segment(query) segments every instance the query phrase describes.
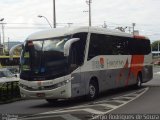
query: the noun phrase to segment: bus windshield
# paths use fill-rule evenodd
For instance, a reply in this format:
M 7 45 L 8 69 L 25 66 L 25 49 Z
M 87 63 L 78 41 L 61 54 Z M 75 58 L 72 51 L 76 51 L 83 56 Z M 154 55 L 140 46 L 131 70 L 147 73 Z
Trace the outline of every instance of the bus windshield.
M 67 60 L 65 56 L 64 58 L 64 44 L 71 38 L 67 36 L 68 37 L 59 37 L 50 39 L 36 40 L 31 40 L 26 42 L 23 50 L 20 62 L 21 64 L 21 72 L 23 79 L 28 79 L 32 80 L 33 77 L 33 80 L 40 79 L 36 77 L 44 76 L 43 77 L 43 79 L 52 79 L 63 74 L 65 74 L 65 72 L 67 65 Z M 28 76 L 32 77 L 32 78 L 26 78 Z M 23 73 L 24 71 L 24 75 Z

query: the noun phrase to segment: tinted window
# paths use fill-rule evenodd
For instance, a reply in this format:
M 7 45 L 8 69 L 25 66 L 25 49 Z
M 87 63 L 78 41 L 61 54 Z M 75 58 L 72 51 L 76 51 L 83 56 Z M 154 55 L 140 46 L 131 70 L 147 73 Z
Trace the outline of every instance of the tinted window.
M 105 35 L 99 34 L 91 34 L 90 40 L 89 49 L 88 59 L 90 59 L 96 56 L 101 55 L 111 54 L 112 52 L 112 42 L 105 40 L 107 39 Z
M 139 39 L 133 39 L 133 38 L 129 40 L 129 45 L 128 43 L 129 49 L 130 54 L 135 55 L 146 55 L 150 53 L 151 51 L 150 41 L 149 40 Z
M 128 45 L 128 39 L 124 37 L 114 36 L 110 36 L 110 41 L 112 41 L 113 45 L 112 46 L 113 52 L 112 50 L 112 55 L 128 55 L 129 53 L 128 48 L 129 50 Z
M 118 54 L 124 55 L 129 54 L 128 49 L 128 42 L 125 38 L 114 36 L 99 34 L 91 34 L 90 41 L 89 50 L 88 59 L 90 59 L 96 56 L 101 55 L 120 55 Z
M 150 42 L 149 40 L 137 39 L 127 37 L 113 36 L 112 35 L 96 34 L 92 33 L 90 38 L 89 51 L 88 56 L 88 60 L 89 60 L 94 57 L 100 55 L 146 55 L 150 53 L 151 51 Z

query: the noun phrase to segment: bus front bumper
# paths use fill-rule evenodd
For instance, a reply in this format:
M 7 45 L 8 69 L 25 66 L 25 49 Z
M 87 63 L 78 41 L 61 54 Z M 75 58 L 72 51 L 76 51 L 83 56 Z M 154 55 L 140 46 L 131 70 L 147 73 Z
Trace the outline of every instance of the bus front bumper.
M 71 82 L 68 83 L 60 87 L 54 89 L 48 90 L 39 90 L 33 91 L 25 89 L 22 87 L 20 87 L 20 91 L 21 95 L 22 98 L 26 98 L 41 99 L 66 99 L 71 97 Z

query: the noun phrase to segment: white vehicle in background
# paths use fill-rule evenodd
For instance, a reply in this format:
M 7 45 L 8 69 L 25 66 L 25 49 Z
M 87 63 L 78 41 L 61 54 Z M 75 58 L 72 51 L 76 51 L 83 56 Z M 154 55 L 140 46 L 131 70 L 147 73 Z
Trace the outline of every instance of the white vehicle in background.
M 31 98 L 38 98 L 45 99 L 49 102 L 53 102 L 54 100 L 72 98 L 85 95 L 91 100 L 95 99 L 99 93 L 110 89 L 133 85 L 141 86 L 141 84 L 148 81 L 152 79 L 153 75 L 152 64 L 152 55 L 151 51 L 150 42 L 148 38 L 141 36 L 134 36 L 130 34 L 122 32 L 100 28 L 90 27 L 80 27 L 76 28 L 58 28 L 35 33 L 29 36 L 26 40 L 24 44 L 20 62 L 20 91 L 22 97 Z
M 19 79 L 12 73 L 6 68 L 1 68 L 0 71 L 0 85 L 1 83 L 12 82 L 19 81 Z
M 15 75 L 15 77 L 18 77 L 19 79 L 19 71 L 17 67 L 7 67 L 6 69 L 10 71 L 11 73 Z

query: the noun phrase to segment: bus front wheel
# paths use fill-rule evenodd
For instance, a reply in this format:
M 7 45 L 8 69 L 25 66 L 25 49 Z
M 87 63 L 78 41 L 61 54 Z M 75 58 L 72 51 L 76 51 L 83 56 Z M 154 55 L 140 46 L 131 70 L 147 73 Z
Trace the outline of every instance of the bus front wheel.
M 96 82 L 94 81 L 92 82 L 90 82 L 89 87 L 89 92 L 87 96 L 87 99 L 90 100 L 94 100 L 98 95 L 98 86 Z

